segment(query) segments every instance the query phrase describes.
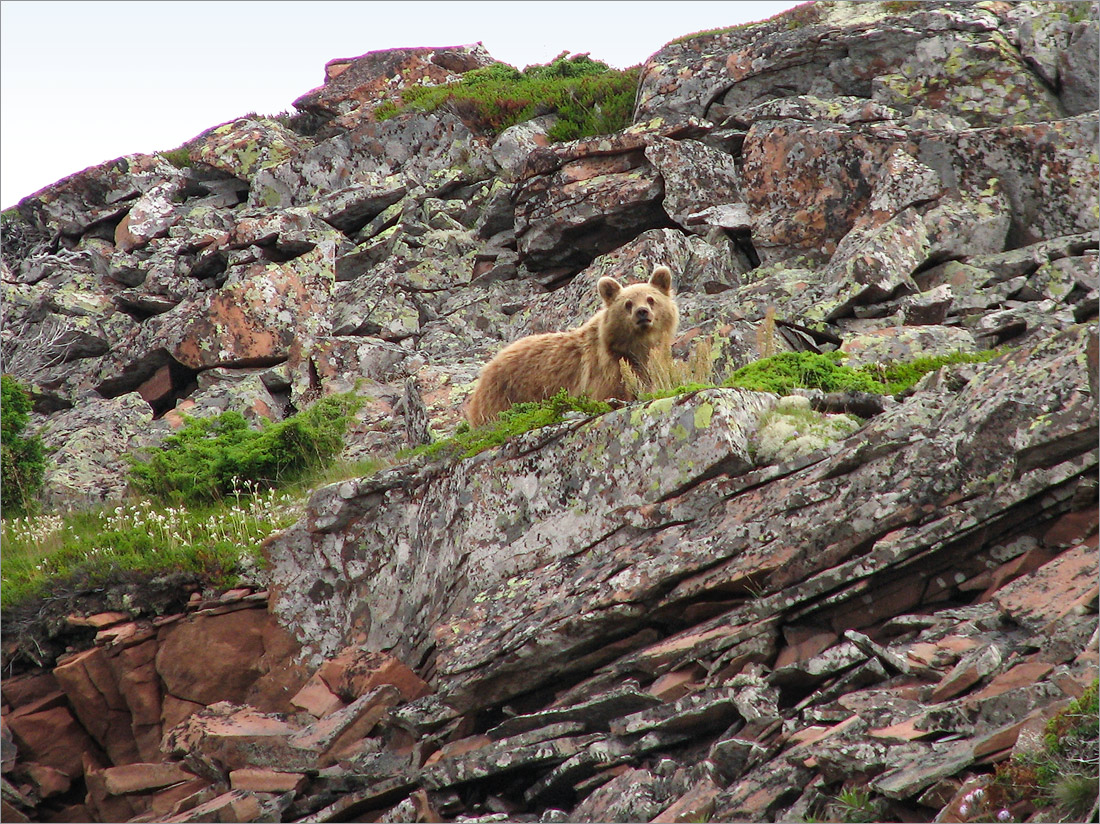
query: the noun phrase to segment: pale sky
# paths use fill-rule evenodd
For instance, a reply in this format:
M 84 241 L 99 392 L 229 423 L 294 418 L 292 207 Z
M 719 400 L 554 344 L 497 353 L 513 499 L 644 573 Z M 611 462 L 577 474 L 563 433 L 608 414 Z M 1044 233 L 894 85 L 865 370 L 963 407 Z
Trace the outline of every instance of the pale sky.
M 669 41 L 690 33 L 766 19 L 799 3 L 716 0 L 634 0 L 619 2 L 560 0 L 475 2 L 471 0 L 356 2 L 210 2 L 63 2 L 52 0 L 2 0 L 0 13 L 0 204 L 4 208 L 69 174 L 126 154 L 172 149 L 211 127 L 249 112 L 272 114 L 291 110 L 293 100 L 323 83 L 325 62 L 387 48 L 462 45 L 480 41 L 494 58 L 519 67 L 549 61 L 563 51 L 586 54 L 620 69 L 642 62 Z

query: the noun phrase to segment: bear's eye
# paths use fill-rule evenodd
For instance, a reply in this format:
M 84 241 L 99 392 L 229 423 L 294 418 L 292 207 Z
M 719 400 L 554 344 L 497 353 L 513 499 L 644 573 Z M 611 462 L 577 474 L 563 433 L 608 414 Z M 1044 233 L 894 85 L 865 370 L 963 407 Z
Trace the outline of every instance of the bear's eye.
M 648 296 L 647 301 L 650 307 L 654 306 L 655 302 L 653 297 L 649 297 Z
M 633 302 L 629 300 L 625 302 L 625 307 L 626 311 L 630 312 L 633 308 Z

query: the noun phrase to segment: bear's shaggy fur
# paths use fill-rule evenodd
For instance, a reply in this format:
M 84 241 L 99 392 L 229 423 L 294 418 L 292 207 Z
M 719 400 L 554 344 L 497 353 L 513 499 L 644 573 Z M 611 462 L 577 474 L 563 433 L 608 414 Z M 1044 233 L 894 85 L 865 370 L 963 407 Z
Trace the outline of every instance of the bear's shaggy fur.
M 563 388 L 573 395 L 585 395 L 594 400 L 634 399 L 622 380 L 620 361 L 625 360 L 644 380 L 651 355 L 660 349 L 668 354 L 678 326 L 678 311 L 672 292 L 669 267 L 659 266 L 654 269 L 648 282 L 623 287 L 615 278 L 603 277 L 596 284 L 604 306 L 585 324 L 569 331 L 532 335 L 513 342 L 496 355 L 483 369 L 466 411 L 467 418 L 474 425 L 482 425 L 517 402 L 538 401 L 551 397 Z

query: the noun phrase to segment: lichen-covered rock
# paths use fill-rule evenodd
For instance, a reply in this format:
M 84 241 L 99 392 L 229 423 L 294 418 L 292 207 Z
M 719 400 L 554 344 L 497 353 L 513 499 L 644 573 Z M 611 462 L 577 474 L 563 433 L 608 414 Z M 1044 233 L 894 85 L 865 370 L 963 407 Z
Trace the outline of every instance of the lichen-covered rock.
M 1063 105 L 1048 88 L 1049 80 L 1036 75 L 1003 32 L 998 14 L 1013 18 L 1012 26 L 1023 27 L 1025 18 L 1042 16 L 1050 4 L 1022 4 L 1022 8 L 926 4 L 918 9 L 838 2 L 794 9 L 753 27 L 738 27 L 679 39 L 666 46 L 647 61 L 639 93 L 637 118 L 661 117 L 675 122 L 691 115 L 717 121 L 741 117 L 743 111 L 771 98 L 808 94 L 822 98 L 855 97 L 910 113 L 918 107 L 941 111 L 980 126 L 1000 124 L 1006 118 L 1018 123 L 1054 119 L 1064 115 Z M 1043 42 L 1059 56 L 1044 59 L 1048 65 L 1065 59 L 1086 62 L 1090 44 L 1047 38 Z M 1072 5 L 1060 4 L 1059 13 L 1071 13 Z M 989 88 L 998 88 L 1002 93 L 990 96 Z
M 347 482 L 318 490 L 310 505 L 310 517 L 271 548 L 273 579 L 279 592 L 275 607 L 281 616 L 301 628 L 301 640 L 322 655 L 363 636 L 373 645 L 395 646 L 399 657 L 420 656 L 429 638 L 407 633 L 415 615 L 435 615 L 442 625 L 459 604 L 478 605 L 495 596 L 492 589 L 503 581 L 510 598 L 523 596 L 527 585 L 526 573 L 577 552 L 617 530 L 622 510 L 658 501 L 714 473 L 741 473 L 752 466 L 747 440 L 758 415 L 774 403 L 768 395 L 731 390 L 711 390 L 686 399 L 669 399 L 626 409 L 583 424 L 563 424 L 554 431 L 533 432 L 511 448 L 464 461 L 446 472 L 430 469 L 411 477 L 407 471 Z M 592 461 L 612 461 L 614 473 L 593 475 L 586 469 Z M 408 579 L 412 568 L 418 569 L 415 588 L 402 590 L 395 582 Z M 333 623 L 335 614 L 356 616 L 350 624 Z M 366 552 L 348 556 L 350 541 Z M 422 565 L 428 551 L 434 565 Z M 399 548 L 396 553 L 385 552 L 385 545 Z M 299 577 L 309 568 L 308 584 Z M 314 559 L 303 567 L 302 557 Z
M 265 118 L 245 117 L 220 126 L 205 134 L 190 146 L 189 155 L 192 162 L 202 163 L 243 180 L 251 181 L 259 171 L 277 166 L 307 150 L 311 143 L 276 121 Z
M 126 459 L 130 451 L 146 443 L 151 436 L 150 425 L 153 415 L 150 406 L 135 392 L 114 398 L 89 400 L 71 409 L 53 416 L 43 425 L 40 433 L 46 446 L 51 449 L 51 464 L 46 475 L 43 494 L 47 503 L 58 508 L 77 508 L 121 499 L 127 487 L 128 464 Z

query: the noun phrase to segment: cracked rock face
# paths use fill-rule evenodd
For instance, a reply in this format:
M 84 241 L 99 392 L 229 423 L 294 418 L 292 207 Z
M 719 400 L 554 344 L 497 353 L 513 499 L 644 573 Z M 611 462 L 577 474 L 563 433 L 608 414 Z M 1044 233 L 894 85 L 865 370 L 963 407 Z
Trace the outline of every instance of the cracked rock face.
M 131 155 L 88 169 L 30 195 L 3 216 L 0 351 L 5 369 L 31 388 L 34 425 L 54 457 L 44 497 L 58 507 L 113 505 L 126 494 L 126 455 L 159 442 L 188 416 L 237 410 L 255 425 L 284 418 L 326 393 L 355 391 L 361 399 L 342 459 L 381 461 L 387 469 L 313 490 L 300 521 L 267 542 L 267 569 L 246 571 L 249 585 L 212 596 L 193 576 L 164 576 L 75 597 L 70 615 L 54 600 L 4 636 L 4 820 L 537 821 L 837 820 L 840 791 L 864 787 L 877 820 L 960 820 L 999 762 L 1041 747 L 1044 726 L 1097 677 L 1098 136 L 1096 3 L 814 3 L 765 22 L 671 41 L 643 65 L 633 124 L 617 133 L 551 144 L 547 114 L 492 136 L 465 107 L 375 116 L 410 87 L 448 82 L 494 62 L 479 45 L 391 50 L 329 62 L 324 85 L 298 98 L 295 117 L 243 117 L 198 134 L 179 155 Z M 936 369 L 897 397 L 800 389 L 792 396 L 709 387 L 527 432 L 473 458 L 409 463 L 397 450 L 454 433 L 482 365 L 511 340 L 582 325 L 599 307 L 598 280 L 644 281 L 657 264 L 670 266 L 681 320 L 675 359 L 709 348 L 712 384 L 769 352 L 841 352 L 850 367 L 998 349 L 991 360 Z M 1019 821 L 1040 815 L 1020 801 L 1009 812 Z

